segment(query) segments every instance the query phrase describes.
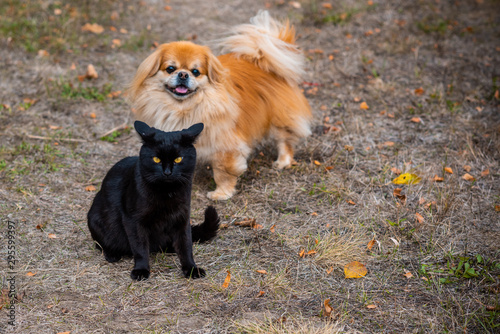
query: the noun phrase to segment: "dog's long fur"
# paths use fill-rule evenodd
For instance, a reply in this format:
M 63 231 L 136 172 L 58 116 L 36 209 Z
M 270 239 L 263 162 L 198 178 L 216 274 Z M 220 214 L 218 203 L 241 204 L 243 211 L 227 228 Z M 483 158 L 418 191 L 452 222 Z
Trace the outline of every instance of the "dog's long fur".
M 270 136 L 276 140 L 279 155 L 275 165 L 278 169 L 288 167 L 293 161 L 293 148 L 299 139 L 309 135 L 311 114 L 310 108 L 298 85 L 304 70 L 304 57 L 295 44 L 295 31 L 288 21 L 280 23 L 271 18 L 266 11 L 251 19 L 251 23 L 235 27 L 236 33 L 219 42 L 227 54 L 215 57 L 208 47 L 186 42 L 175 42 L 161 45 L 140 65 L 127 93 L 138 118 L 157 128 L 167 131 L 179 130 L 201 121 L 206 126 L 196 145 L 199 160 L 211 163 L 217 188 L 207 195 L 213 199 L 227 199 L 234 194 L 238 176 L 246 170 L 248 157 L 254 146 L 264 138 Z

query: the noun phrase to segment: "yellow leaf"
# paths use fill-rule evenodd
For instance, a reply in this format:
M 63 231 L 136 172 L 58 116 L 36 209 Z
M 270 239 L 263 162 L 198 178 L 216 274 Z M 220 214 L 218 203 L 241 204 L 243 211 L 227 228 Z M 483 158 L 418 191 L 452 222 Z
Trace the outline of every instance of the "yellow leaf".
M 90 192 L 91 191 L 95 191 L 96 189 L 96 187 L 92 185 L 90 185 L 86 187 L 85 190 Z
M 345 278 L 359 278 L 364 277 L 367 273 L 367 269 L 365 265 L 357 261 L 353 261 L 345 266 L 344 269 Z
M 314 164 L 319 166 L 320 165 L 322 164 L 317 160 L 314 160 Z
M 366 102 L 362 102 L 360 105 L 360 109 L 366 110 L 370 108 L 369 107 L 367 103 Z
M 303 248 L 299 253 L 299 255 L 298 253 L 299 257 L 303 257 L 305 253 L 305 251 Z
M 227 275 L 225 279 L 223 285 L 222 283 L 222 288 L 225 289 L 227 288 L 230 282 L 231 278 L 231 274 L 229 270 L 227 270 Z
M 450 174 L 453 174 L 453 171 L 451 167 L 446 167 L 444 168 L 445 172 L 446 172 Z
M 395 184 L 418 184 L 421 180 L 422 179 L 415 174 L 407 173 L 405 173 L 400 175 L 392 181 Z

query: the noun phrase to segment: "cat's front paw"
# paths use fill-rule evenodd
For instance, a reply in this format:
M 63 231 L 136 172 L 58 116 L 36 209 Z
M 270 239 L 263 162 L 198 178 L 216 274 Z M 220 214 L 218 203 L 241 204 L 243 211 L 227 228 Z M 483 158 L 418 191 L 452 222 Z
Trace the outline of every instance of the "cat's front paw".
M 130 275 L 132 279 L 139 281 L 148 279 L 150 274 L 150 271 L 146 269 L 134 269 L 131 271 L 131 275 Z
M 196 267 L 193 267 L 187 270 L 183 270 L 184 274 L 186 278 L 193 278 L 193 279 L 205 277 L 206 275 L 206 273 L 204 269 Z

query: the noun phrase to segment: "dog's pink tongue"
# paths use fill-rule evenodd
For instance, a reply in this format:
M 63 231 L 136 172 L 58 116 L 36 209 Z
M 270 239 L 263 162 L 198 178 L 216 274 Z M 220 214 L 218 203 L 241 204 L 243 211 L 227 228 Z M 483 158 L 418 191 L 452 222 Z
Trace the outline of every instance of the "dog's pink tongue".
M 178 93 L 183 94 L 187 93 L 188 89 L 188 88 L 183 86 L 179 86 L 177 87 L 176 87 L 175 91 Z

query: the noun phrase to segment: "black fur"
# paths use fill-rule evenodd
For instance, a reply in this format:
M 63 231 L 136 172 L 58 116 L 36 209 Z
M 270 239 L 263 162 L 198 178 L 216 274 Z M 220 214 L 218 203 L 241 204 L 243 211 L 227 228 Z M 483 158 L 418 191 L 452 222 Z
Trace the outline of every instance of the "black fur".
M 214 207 L 208 207 L 205 212 L 205 221 L 200 225 L 190 227 L 190 208 L 192 181 L 196 160 L 196 151 L 193 144 L 203 129 L 203 123 L 196 124 L 185 130 L 167 133 L 150 127 L 145 123 L 137 121 L 133 125 L 144 141 L 139 156 L 125 158 L 112 167 L 104 178 L 101 189 L 96 195 L 88 214 L 88 226 L 97 248 L 102 250 L 107 261 L 116 262 L 123 256 L 134 256 L 134 267 L 131 273 L 132 279 L 139 280 L 147 279 L 150 273 L 149 256 L 150 252 L 175 251 L 179 258 L 183 273 L 187 277 L 197 278 L 205 276 L 205 271 L 195 265 L 192 253 L 192 241 L 204 242 L 216 236 L 220 220 Z M 173 161 L 182 156 L 182 160 L 179 164 Z M 155 163 L 154 157 L 160 158 L 161 162 Z

